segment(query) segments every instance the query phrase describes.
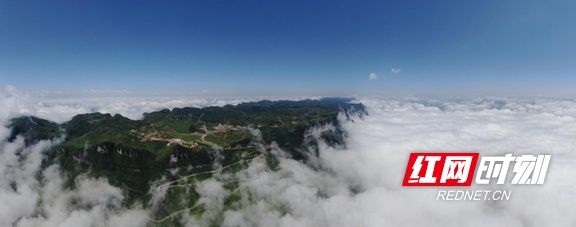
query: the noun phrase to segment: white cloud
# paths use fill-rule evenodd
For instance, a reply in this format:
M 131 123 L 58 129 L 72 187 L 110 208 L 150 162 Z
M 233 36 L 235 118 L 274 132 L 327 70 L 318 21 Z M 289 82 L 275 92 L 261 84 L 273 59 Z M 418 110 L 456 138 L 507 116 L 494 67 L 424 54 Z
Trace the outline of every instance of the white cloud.
M 369 80 L 378 80 L 379 78 L 379 76 L 375 73 L 370 73 L 369 76 Z
M 401 69 L 399 68 L 393 68 L 389 71 L 393 74 L 399 74 L 401 71 Z

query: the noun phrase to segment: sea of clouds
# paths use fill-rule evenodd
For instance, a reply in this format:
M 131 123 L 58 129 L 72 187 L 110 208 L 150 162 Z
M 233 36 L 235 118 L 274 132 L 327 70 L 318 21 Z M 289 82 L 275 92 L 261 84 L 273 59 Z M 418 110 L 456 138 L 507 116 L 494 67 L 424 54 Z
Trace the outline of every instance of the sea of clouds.
M 492 99 L 437 101 L 425 99 L 390 100 L 386 99 L 358 99 L 367 106 L 368 116 L 354 122 L 342 120 L 344 128 L 348 131 L 347 148 L 341 149 L 324 146 L 320 150 L 320 157 L 314 162 L 322 168 L 314 169 L 288 158 L 281 158 L 280 171 L 271 171 L 263 164 L 255 163 L 241 175 L 241 191 L 261 201 L 255 204 L 248 202 L 242 210 L 225 212 L 225 224 L 229 226 L 265 226 L 525 226 L 576 226 L 576 219 L 572 208 L 576 201 L 576 184 L 573 180 L 576 176 L 576 100 Z M 552 160 L 545 185 L 535 185 L 501 186 L 512 190 L 511 201 L 436 201 L 436 193 L 440 188 L 402 187 L 401 183 L 409 151 L 478 151 L 483 155 L 512 153 L 517 154 L 553 154 Z M 281 216 L 273 209 L 278 203 L 286 206 L 287 214 Z M 477 186 L 476 189 L 493 189 L 497 186 Z
M 224 175 L 200 183 L 196 188 L 207 211 L 200 220 L 185 215 L 180 220 L 190 226 L 203 225 L 220 216 L 223 226 L 508 226 L 576 226 L 576 217 L 572 208 L 576 201 L 576 127 L 576 99 L 536 99 L 488 98 L 452 100 L 416 99 L 358 98 L 367 108 L 369 114 L 349 121 L 341 118 L 342 125 L 348 133 L 345 147 L 330 147 L 321 143 L 318 157 L 305 164 L 291 159 L 279 148 L 272 151 L 279 160 L 279 170 L 273 171 L 260 159 L 253 160 L 248 168 L 235 174 L 239 182 L 238 192 L 243 195 L 236 210 L 224 210 L 224 199 L 230 192 L 223 189 Z M 241 102 L 245 100 L 212 100 L 152 98 L 38 100 L 26 96 L 13 87 L 5 87 L 0 94 L 0 226 L 145 226 L 148 221 L 149 210 L 138 207 L 122 207 L 123 196 L 121 190 L 108 184 L 107 180 L 81 177 L 75 183 L 75 190 L 65 188 L 65 179 L 57 165 L 40 168 L 44 153 L 55 141 L 45 141 L 26 147 L 22 138 L 11 142 L 7 141 L 10 131 L 7 125 L 10 118 L 24 114 L 30 114 L 60 122 L 68 121 L 74 114 L 98 111 L 123 114 L 138 119 L 142 113 L 163 108 L 191 106 L 219 105 Z M 418 150 L 451 151 L 479 151 L 481 155 L 513 153 L 518 154 L 553 154 L 545 185 L 505 185 L 501 187 L 513 190 L 510 201 L 436 201 L 436 193 L 440 188 L 402 187 L 401 182 L 409 152 Z M 492 189 L 498 187 L 491 185 L 475 187 L 479 189 Z

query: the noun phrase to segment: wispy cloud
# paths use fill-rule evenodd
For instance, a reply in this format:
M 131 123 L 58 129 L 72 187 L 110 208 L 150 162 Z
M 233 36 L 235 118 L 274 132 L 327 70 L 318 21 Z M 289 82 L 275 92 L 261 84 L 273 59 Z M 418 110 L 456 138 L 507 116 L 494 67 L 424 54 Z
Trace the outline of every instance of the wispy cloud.
M 402 69 L 398 68 L 395 67 L 391 69 L 390 72 L 390 73 L 395 74 L 400 74 L 401 70 Z
M 87 93 L 99 95 L 104 94 L 114 95 L 118 95 L 125 94 L 123 95 L 130 94 L 131 94 L 131 91 L 126 89 L 89 89 L 85 91 L 87 92 Z
M 368 78 L 370 79 L 368 80 L 378 80 L 379 78 L 379 76 L 375 73 L 370 73 Z

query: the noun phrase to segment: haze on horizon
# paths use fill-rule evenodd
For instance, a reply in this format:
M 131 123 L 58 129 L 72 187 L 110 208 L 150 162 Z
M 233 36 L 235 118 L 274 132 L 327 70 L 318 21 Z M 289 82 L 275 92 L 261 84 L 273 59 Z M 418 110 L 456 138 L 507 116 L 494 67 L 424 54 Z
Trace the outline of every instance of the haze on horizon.
M 224 96 L 288 96 L 411 95 L 415 94 L 450 95 L 542 96 L 574 97 L 576 81 L 576 28 L 576 3 L 572 1 L 485 1 L 479 2 L 443 1 L 313 1 L 138 1 L 99 1 L 59 2 L 41 0 L 37 1 L 0 1 L 0 85 L 10 85 L 39 96 L 134 96 L 155 95 Z

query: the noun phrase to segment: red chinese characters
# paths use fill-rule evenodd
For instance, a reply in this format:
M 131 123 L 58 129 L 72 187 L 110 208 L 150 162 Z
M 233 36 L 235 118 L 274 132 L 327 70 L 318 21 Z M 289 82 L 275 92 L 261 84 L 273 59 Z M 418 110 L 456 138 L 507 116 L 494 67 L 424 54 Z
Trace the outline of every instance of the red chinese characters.
M 410 154 L 402 185 L 405 186 L 470 186 L 474 178 L 474 174 L 479 154 L 474 152 L 458 153 L 430 153 L 419 152 Z

